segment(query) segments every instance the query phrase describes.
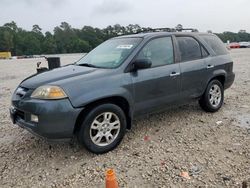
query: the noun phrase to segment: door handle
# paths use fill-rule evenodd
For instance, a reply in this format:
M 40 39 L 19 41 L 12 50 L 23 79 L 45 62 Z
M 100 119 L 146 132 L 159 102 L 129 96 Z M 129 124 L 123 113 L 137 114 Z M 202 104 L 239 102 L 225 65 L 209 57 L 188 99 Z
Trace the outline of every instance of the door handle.
M 178 72 L 172 72 L 170 75 L 170 77 L 177 76 L 181 74 Z
M 211 64 L 207 65 L 207 69 L 213 68 L 215 66 L 213 65 L 209 65 Z

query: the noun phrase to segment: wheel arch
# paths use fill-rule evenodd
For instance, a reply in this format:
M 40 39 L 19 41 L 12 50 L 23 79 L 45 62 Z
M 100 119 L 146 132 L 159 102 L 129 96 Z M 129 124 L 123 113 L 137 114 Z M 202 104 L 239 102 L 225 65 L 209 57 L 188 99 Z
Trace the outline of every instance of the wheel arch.
M 110 96 L 112 97 L 107 97 L 96 100 L 86 104 L 83 109 L 78 116 L 76 121 L 73 133 L 75 134 L 78 130 L 79 131 L 81 124 L 84 119 L 89 111 L 93 109 L 95 107 L 101 104 L 109 103 L 114 104 L 120 107 L 124 112 L 126 117 L 127 125 L 127 129 L 130 130 L 132 126 L 132 114 L 130 105 L 127 99 L 123 97 L 119 96 Z
M 227 72 L 223 69 L 216 69 L 218 70 L 214 70 L 212 74 L 210 79 L 208 79 L 207 85 L 214 79 L 216 79 L 220 81 L 224 88 L 225 80 L 226 82 Z
M 213 77 L 209 80 L 207 84 L 209 84 L 212 80 L 216 80 L 220 81 L 223 87 L 224 87 L 225 82 L 226 78 L 227 77 L 223 74 L 219 74 L 221 75 L 217 75 Z
M 212 80 L 216 79 L 221 82 L 221 83 L 224 88 L 225 80 L 226 82 L 226 77 L 227 73 L 223 70 L 217 70 L 219 71 L 215 71 L 211 77 L 207 80 L 206 85 L 204 85 L 203 91 L 201 96 L 200 97 L 204 94 L 208 85 Z
M 206 89 L 203 94 L 200 98 L 199 101 L 199 105 L 200 103 L 201 108 L 207 112 L 214 112 L 218 111 L 221 107 L 223 103 L 224 99 L 224 84 L 226 77 L 225 79 L 225 75 L 217 75 L 213 77 L 208 81 L 208 82 Z M 214 104 L 211 103 L 210 98 L 210 90 L 212 87 L 214 82 L 220 83 L 221 93 L 220 92 L 221 98 L 219 104 L 215 104 L 217 105 L 215 107 Z

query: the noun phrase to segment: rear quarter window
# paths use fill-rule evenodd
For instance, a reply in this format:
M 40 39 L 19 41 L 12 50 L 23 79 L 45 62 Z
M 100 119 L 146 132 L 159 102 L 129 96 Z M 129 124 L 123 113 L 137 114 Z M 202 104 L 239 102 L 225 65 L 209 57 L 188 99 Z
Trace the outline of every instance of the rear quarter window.
M 227 49 L 226 48 L 225 44 L 216 36 L 212 35 L 201 35 L 200 37 L 210 46 L 217 56 L 218 55 L 224 55 L 229 53 Z

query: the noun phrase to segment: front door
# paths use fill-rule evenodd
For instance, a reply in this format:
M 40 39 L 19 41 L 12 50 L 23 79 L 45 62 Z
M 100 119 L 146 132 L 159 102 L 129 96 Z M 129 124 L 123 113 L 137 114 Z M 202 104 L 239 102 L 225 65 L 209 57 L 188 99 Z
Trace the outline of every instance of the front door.
M 176 64 L 174 60 L 174 53 L 172 39 L 171 37 L 163 37 L 150 40 L 142 49 L 137 56 L 136 59 L 148 59 L 152 62 L 152 66 L 146 69 L 142 69 L 132 73 L 131 74 L 134 87 L 134 100 L 135 98 L 134 114 L 138 115 L 151 112 L 168 106 L 174 103 L 179 99 L 180 95 L 180 69 L 179 64 Z

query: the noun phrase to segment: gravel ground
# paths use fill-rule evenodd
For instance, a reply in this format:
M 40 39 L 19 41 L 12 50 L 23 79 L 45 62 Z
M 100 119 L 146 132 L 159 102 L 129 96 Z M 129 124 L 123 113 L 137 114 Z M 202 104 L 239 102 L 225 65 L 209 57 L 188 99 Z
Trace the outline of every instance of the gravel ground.
M 241 187 L 243 181 L 250 181 L 250 53 L 250 49 L 239 49 L 231 51 L 234 62 L 234 70 L 236 74 L 235 84 L 225 92 L 225 104 L 218 113 L 204 113 L 196 103 L 169 110 L 163 113 L 148 116 L 133 122 L 133 129 L 127 133 L 119 147 L 113 151 L 102 155 L 97 155 L 90 153 L 76 143 L 50 142 L 36 137 L 25 130 L 11 123 L 8 110 L 10 103 L 11 94 L 23 78 L 35 73 L 36 61 L 45 61 L 41 59 L 13 60 L 0 60 L 0 187 L 104 187 L 104 173 L 107 168 L 115 168 L 120 187 Z M 65 56 L 61 59 L 64 65 L 79 58 L 79 56 Z M 179 175 L 183 172 L 188 172 L 190 179 L 184 178 Z

